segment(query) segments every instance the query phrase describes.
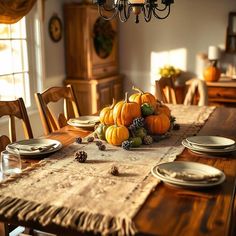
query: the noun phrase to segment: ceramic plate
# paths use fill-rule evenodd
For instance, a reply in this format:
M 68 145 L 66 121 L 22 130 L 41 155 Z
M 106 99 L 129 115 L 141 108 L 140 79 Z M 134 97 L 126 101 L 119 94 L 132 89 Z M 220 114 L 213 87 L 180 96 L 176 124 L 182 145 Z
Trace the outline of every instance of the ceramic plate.
M 165 163 L 155 166 L 151 169 L 152 174 L 159 179 L 168 184 L 169 184 L 181 187 L 199 188 L 203 188 L 216 186 L 224 182 L 225 180 L 225 174 L 221 171 L 220 170 L 208 165 L 203 164 L 194 162 L 180 161 L 173 161 L 175 162 Z M 188 181 L 170 177 L 168 175 L 168 177 L 159 172 L 159 168 L 174 172 L 186 172 L 191 174 L 204 175 L 219 175 L 221 176 L 218 180 L 214 182 L 202 181 Z
M 199 154 L 207 154 L 218 155 L 227 154 L 236 151 L 236 144 L 231 146 L 219 149 L 220 148 L 209 148 L 201 146 L 193 145 L 190 143 L 185 139 L 182 141 L 182 145 L 194 152 Z
M 186 141 L 191 144 L 195 146 L 199 146 L 207 148 L 225 148 L 230 146 L 235 145 L 235 141 L 231 139 L 223 137 L 217 136 L 194 136 L 186 138 Z
M 19 152 L 20 155 L 25 156 L 36 156 L 43 155 L 47 154 L 52 153 L 62 148 L 62 144 L 59 141 L 50 139 L 26 139 L 28 140 L 23 140 L 12 143 L 7 145 L 6 150 L 9 152 L 14 152 L 12 153 Z
M 67 123 L 72 126 L 81 128 L 86 127 L 84 128 L 89 127 L 87 128 L 91 127 L 94 127 L 96 123 L 97 123 L 101 120 L 99 120 L 99 116 L 79 116 L 81 117 L 69 119 Z

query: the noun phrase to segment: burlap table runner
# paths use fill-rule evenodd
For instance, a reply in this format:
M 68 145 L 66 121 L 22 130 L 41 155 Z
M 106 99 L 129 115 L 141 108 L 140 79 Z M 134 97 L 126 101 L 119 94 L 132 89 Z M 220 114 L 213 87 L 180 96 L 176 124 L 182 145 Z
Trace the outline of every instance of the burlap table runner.
M 44 226 L 52 223 L 58 225 L 83 231 L 91 231 L 98 232 L 105 235 L 115 233 L 121 235 L 131 235 L 135 233 L 136 229 L 132 219 L 140 208 L 154 187 L 158 184 L 159 180 L 154 177 L 150 174 L 150 169 L 155 165 L 159 163 L 173 161 L 183 150 L 181 143 L 184 137 L 196 134 L 207 119 L 214 109 L 213 107 L 183 106 L 170 106 L 172 113 L 177 119 L 177 123 L 180 124 L 180 130 L 172 132 L 171 137 L 160 142 L 134 149 L 130 151 L 126 151 L 119 147 L 115 147 L 107 144 L 107 151 L 99 151 L 95 143 L 91 143 L 73 144 L 52 155 L 49 159 L 44 160 L 30 168 L 20 174 L 0 183 L 0 215 L 7 217 L 16 217 L 20 220 L 34 220 L 39 222 Z M 79 150 L 87 151 L 88 159 L 86 163 L 79 163 L 74 158 L 74 153 Z M 119 168 L 120 176 L 114 176 L 109 173 L 111 165 L 115 165 Z

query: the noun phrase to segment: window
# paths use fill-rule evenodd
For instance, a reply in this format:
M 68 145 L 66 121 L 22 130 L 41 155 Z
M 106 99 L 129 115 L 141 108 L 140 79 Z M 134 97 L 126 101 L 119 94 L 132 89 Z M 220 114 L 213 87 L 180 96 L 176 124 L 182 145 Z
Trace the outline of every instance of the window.
M 29 79 L 32 75 L 32 71 L 28 71 L 30 67 L 33 71 L 33 65 L 30 65 L 29 62 L 33 63 L 33 60 L 29 59 L 29 39 L 27 30 L 27 26 L 26 17 L 23 17 L 20 21 L 14 24 L 0 24 L 0 100 L 13 100 L 19 97 L 23 97 L 26 107 L 30 107 L 32 103 L 31 93 L 32 83 Z

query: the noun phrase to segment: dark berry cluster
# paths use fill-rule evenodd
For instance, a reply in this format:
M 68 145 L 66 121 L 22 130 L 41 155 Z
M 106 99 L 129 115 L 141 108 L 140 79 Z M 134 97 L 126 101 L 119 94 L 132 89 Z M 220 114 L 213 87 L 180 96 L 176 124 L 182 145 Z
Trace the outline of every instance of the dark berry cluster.
M 129 150 L 131 147 L 132 142 L 128 140 L 124 141 L 122 143 L 122 148 L 126 150 Z
M 144 118 L 142 117 L 138 117 L 136 118 L 135 118 L 130 126 L 132 129 L 136 129 L 140 128 L 144 126 Z

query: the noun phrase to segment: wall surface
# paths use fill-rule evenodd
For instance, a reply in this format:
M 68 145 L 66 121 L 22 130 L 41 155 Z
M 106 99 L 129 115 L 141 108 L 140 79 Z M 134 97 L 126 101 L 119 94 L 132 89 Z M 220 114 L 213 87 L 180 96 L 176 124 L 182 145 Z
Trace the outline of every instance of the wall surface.
M 152 19 L 148 24 L 140 16 L 140 23 L 135 25 L 134 19 L 130 19 L 125 23 L 120 23 L 120 71 L 126 75 L 125 86 L 125 90 L 129 90 L 133 84 L 147 91 L 153 91 L 152 73 L 156 73 L 154 68 L 164 64 L 171 64 L 189 72 L 192 75 L 196 74 L 196 57 L 199 52 L 203 52 L 207 53 L 208 47 L 211 45 L 224 46 L 225 40 L 226 30 L 228 22 L 228 13 L 231 11 L 236 11 L 236 4 L 235 0 L 200 0 L 196 1 L 182 0 L 176 0 L 172 6 L 170 15 L 167 19 L 163 20 Z

